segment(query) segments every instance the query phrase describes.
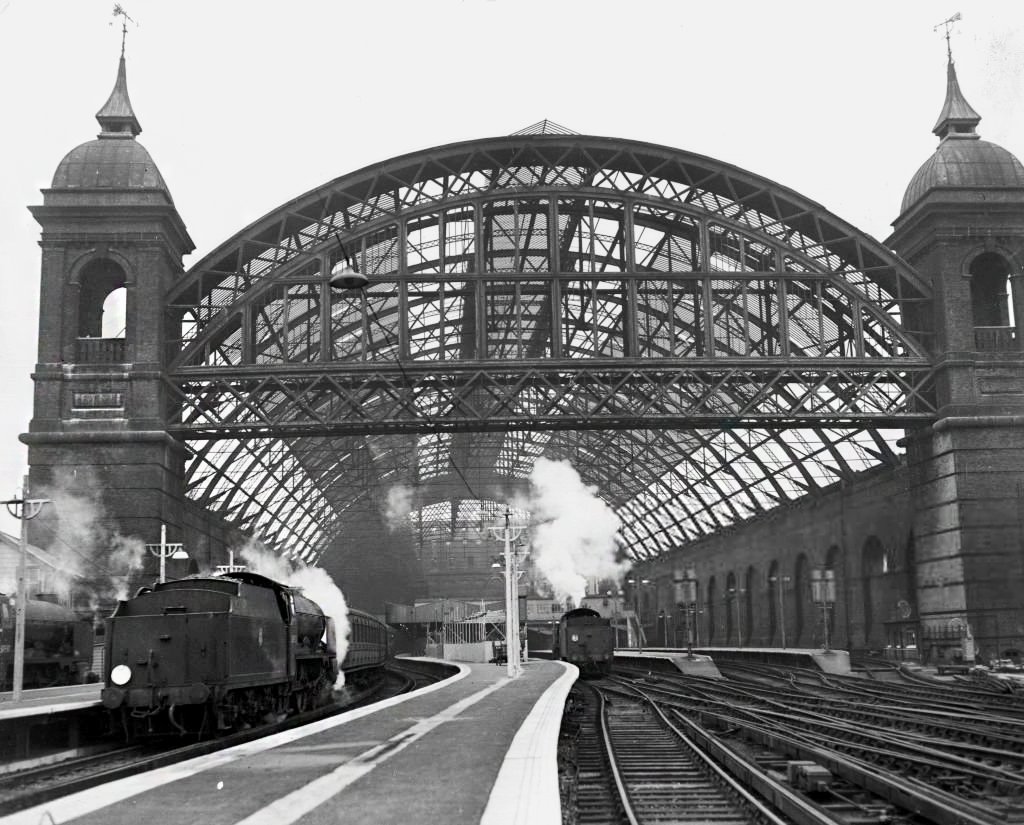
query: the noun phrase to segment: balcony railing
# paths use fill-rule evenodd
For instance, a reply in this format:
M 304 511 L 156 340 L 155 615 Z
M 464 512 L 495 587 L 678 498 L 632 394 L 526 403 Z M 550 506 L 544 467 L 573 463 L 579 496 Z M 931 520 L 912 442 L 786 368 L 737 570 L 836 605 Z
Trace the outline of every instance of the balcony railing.
M 976 350 L 986 352 L 996 352 L 1013 351 L 1017 349 L 1015 328 L 1011 326 L 976 326 L 974 329 Z
M 125 338 L 78 338 L 76 349 L 76 363 L 89 364 L 126 363 L 126 353 Z

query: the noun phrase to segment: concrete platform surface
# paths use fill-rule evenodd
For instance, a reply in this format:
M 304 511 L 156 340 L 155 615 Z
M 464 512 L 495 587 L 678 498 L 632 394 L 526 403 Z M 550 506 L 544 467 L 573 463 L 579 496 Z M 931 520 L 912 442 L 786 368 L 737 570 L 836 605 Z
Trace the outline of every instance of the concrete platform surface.
M 368 822 L 385 824 L 521 823 L 561 825 L 557 772 L 557 741 L 564 699 L 577 675 L 576 667 L 557 661 L 530 661 L 518 679 L 507 679 L 504 668 L 489 664 L 459 665 L 458 675 L 415 692 L 230 749 L 112 783 L 1 818 L 3 825 L 74 822 L 83 825 L 133 825 L 150 822 L 162 825 L 275 825 Z
M 100 705 L 100 692 L 103 686 L 97 682 L 91 684 L 35 689 L 23 691 L 21 700 L 15 704 L 10 691 L 0 693 L 0 720 L 39 715 L 47 715 L 61 712 L 78 710 L 89 707 Z

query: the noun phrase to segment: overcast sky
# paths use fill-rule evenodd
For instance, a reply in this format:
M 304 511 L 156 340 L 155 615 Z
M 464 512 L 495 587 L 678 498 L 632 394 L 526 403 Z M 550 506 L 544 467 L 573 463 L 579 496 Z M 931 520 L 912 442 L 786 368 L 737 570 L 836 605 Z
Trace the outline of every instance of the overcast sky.
M 659 0 L 366 0 L 362 2 L 220 2 L 124 0 L 131 17 L 126 51 L 130 96 L 144 131 L 139 138 L 160 168 L 198 250 L 184 261 L 186 268 L 258 217 L 325 181 L 389 157 L 450 142 L 508 134 L 546 118 L 578 132 L 659 143 L 719 158 L 797 190 L 882 241 L 888 236 L 908 181 L 937 145 L 931 131 L 944 98 L 946 45 L 936 25 L 959 10 L 964 18 L 954 26 L 953 50 L 963 94 L 983 118 L 979 134 L 1024 158 L 1024 2 L 924 2 L 688 2 Z M 16 493 L 28 462 L 17 436 L 29 428 L 38 323 L 39 228 L 25 207 L 39 202 L 62 156 L 100 131 L 94 116 L 114 85 L 121 34 L 111 0 L 0 0 L 0 107 L 3 117 L 0 163 L 0 274 L 6 294 L 0 302 L 0 498 Z M 16 532 L 17 524 L 3 515 L 0 530 Z

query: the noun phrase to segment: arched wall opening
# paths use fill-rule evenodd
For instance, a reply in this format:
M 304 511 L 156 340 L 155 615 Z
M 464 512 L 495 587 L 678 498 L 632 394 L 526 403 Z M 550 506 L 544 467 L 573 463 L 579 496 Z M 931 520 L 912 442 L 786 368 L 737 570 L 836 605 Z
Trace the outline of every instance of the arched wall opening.
M 862 559 L 864 635 L 864 646 L 869 649 L 880 646 L 880 639 L 876 638 L 881 632 L 874 613 L 881 607 L 881 589 L 883 585 L 883 577 L 889 572 L 890 562 L 884 547 L 876 536 L 869 536 L 862 550 Z
M 1010 300 L 1010 278 L 1011 268 L 1008 261 L 1000 254 L 993 252 L 985 252 L 975 257 L 968 270 L 971 276 L 970 286 L 973 320 L 976 327 L 1006 327 L 1013 325 L 1012 304 Z
M 843 605 L 844 582 L 840 562 L 840 548 L 836 545 L 831 545 L 826 552 L 825 559 L 825 571 L 831 571 L 834 579 L 835 602 L 830 605 L 827 611 L 830 644 L 836 645 L 837 614 Z
M 753 644 L 754 623 L 753 623 L 755 607 L 754 592 L 754 586 L 756 574 L 754 566 L 750 565 L 747 569 L 745 578 L 744 591 L 745 610 L 742 619 L 742 638 L 745 644 Z
M 779 608 L 782 602 L 782 583 L 780 577 L 778 561 L 771 561 L 766 581 L 766 596 L 768 605 L 769 627 L 768 642 L 773 645 L 777 643 L 777 638 L 780 634 Z
M 807 621 L 809 613 L 809 598 L 810 585 L 808 560 L 805 553 L 800 553 L 796 560 L 794 572 L 794 604 L 795 622 L 793 646 L 798 647 L 805 646 L 808 640 L 806 636 L 807 632 Z
M 716 615 L 715 606 L 717 599 L 717 592 L 716 579 L 713 575 L 709 580 L 705 605 L 707 620 L 707 645 L 713 645 L 717 642 L 716 633 Z
M 736 635 L 739 626 L 736 618 L 739 602 L 739 595 L 736 584 L 736 577 L 733 572 L 729 572 L 726 581 L 726 590 L 724 596 L 725 624 L 725 644 L 736 644 L 737 640 Z
M 115 338 L 124 337 L 124 333 L 127 292 L 125 272 L 120 265 L 110 259 L 101 258 L 91 261 L 83 267 L 79 280 L 78 323 L 78 338 Z M 107 334 L 108 330 L 116 326 L 121 334 Z
M 126 338 L 127 288 L 122 286 L 115 289 L 109 293 L 103 303 L 101 314 L 101 337 L 107 339 Z

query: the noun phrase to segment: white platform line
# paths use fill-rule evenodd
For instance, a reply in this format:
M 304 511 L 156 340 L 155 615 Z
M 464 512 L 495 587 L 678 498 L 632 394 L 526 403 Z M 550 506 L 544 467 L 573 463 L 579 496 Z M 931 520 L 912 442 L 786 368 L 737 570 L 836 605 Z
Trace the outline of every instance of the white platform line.
M 83 791 L 0 818 L 0 825 L 39 825 L 42 821 L 49 825 L 58 825 L 161 786 L 193 775 L 344 724 L 428 693 L 445 688 L 466 677 L 473 671 L 468 667 L 458 664 L 459 672 L 449 678 L 415 691 L 397 696 L 312 723 L 214 753 L 134 776 L 114 781 L 98 787 Z
M 566 696 L 578 677 L 578 667 L 559 661 L 566 671 L 546 690 L 523 723 L 509 747 L 479 825 L 562 825 L 557 758 L 558 739 Z

